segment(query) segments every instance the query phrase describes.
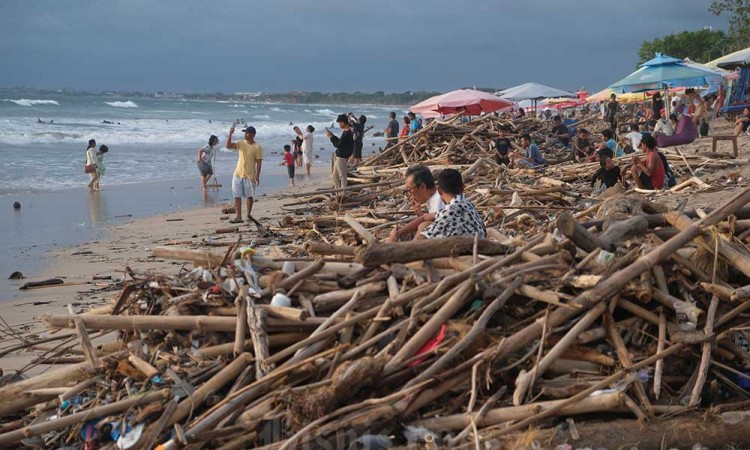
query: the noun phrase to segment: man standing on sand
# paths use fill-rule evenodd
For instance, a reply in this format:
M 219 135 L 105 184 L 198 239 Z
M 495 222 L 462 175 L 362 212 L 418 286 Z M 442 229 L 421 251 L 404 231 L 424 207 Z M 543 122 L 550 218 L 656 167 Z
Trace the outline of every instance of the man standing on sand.
M 236 217 L 228 222 L 235 224 L 242 223 L 242 197 L 247 198 L 247 212 L 248 222 L 251 222 L 251 215 L 254 198 L 256 194 L 256 189 L 259 184 L 261 170 L 263 157 L 263 151 L 261 145 L 255 142 L 256 131 L 254 127 L 248 126 L 243 129 L 245 140 L 232 143 L 232 136 L 235 130 L 232 125 L 229 131 L 226 143 L 226 149 L 238 150 L 238 162 L 232 180 L 232 189 L 235 205 Z
M 385 150 L 397 143 L 399 134 L 399 129 L 400 127 L 398 122 L 396 119 L 396 112 L 390 112 L 389 117 L 390 119 L 388 125 L 384 130 L 385 135 L 387 139 Z
M 434 178 L 428 167 L 424 165 L 418 165 L 407 168 L 404 188 L 407 192 L 413 209 L 418 216 L 403 227 L 396 226 L 391 232 L 386 242 L 396 242 L 402 237 L 415 233 L 415 239 L 419 239 L 422 231 L 434 221 L 437 213 L 444 208 L 445 204 L 441 198 L 436 186 Z M 422 209 L 422 203 L 427 207 L 427 214 Z
M 345 191 L 347 187 L 348 165 L 348 159 L 352 156 L 354 148 L 354 138 L 347 114 L 340 114 L 337 118 L 337 122 L 342 131 L 340 138 L 336 136 L 327 128 L 326 133 L 332 144 L 336 149 L 335 154 L 333 176 L 334 188 L 343 190 L 341 197 L 345 196 Z

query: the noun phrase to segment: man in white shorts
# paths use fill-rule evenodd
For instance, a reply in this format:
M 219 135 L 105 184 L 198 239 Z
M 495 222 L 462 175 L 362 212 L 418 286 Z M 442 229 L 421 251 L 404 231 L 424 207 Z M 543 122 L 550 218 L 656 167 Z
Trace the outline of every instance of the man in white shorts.
M 234 198 L 236 217 L 228 222 L 235 224 L 242 223 L 242 199 L 244 196 L 247 200 L 247 212 L 248 222 L 250 222 L 253 203 L 256 189 L 259 184 L 263 155 L 263 151 L 261 145 L 255 142 L 256 131 L 254 127 L 250 126 L 243 129 L 245 140 L 232 143 L 232 136 L 235 130 L 233 126 L 230 128 L 226 144 L 226 148 L 238 151 L 238 162 L 232 180 L 232 190 Z
M 436 213 L 444 208 L 445 205 L 439 194 L 436 187 L 434 178 L 429 168 L 424 165 L 416 165 L 408 168 L 405 175 L 405 183 L 404 188 L 407 192 L 417 217 L 404 226 L 394 228 L 389 235 L 387 242 L 396 242 L 400 239 L 414 233 L 415 238 L 420 237 L 421 232 L 435 220 Z M 424 213 L 422 209 L 422 203 L 427 207 L 427 213 Z

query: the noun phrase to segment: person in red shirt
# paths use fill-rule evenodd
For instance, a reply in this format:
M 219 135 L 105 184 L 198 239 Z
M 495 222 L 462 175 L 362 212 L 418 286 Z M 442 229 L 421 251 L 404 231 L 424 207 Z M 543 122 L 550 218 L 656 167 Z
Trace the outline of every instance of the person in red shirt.
M 290 188 L 295 186 L 294 180 L 295 174 L 295 158 L 291 151 L 291 145 L 284 145 L 284 149 L 283 160 L 280 165 L 286 166 L 287 168 L 289 179 L 290 180 L 289 184 Z
M 637 155 L 633 155 L 630 172 L 634 181 L 639 188 L 653 190 L 663 189 L 664 185 L 666 173 L 664 165 L 656 147 L 656 142 L 655 138 L 649 135 L 645 135 L 641 141 L 640 148 L 646 155 L 645 161 L 640 159 Z

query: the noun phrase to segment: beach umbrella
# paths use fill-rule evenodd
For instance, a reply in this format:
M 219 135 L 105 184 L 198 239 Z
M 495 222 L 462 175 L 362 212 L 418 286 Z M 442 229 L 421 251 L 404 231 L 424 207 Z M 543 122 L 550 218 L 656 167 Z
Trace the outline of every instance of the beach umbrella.
M 409 110 L 414 113 L 419 114 L 427 118 L 453 114 L 462 112 L 467 115 L 479 115 L 483 113 L 488 113 L 511 108 L 516 104 L 514 102 L 500 98 L 490 93 L 486 92 L 469 89 L 460 89 L 426 99 L 420 103 L 411 107 Z
M 703 86 L 722 82 L 722 73 L 704 66 L 700 67 L 694 64 L 690 65 L 679 59 L 657 53 L 655 58 L 645 63 L 636 71 L 608 87 L 617 93 L 642 92 L 652 90 L 660 90 L 677 86 L 685 87 L 696 86 Z
M 527 100 L 537 100 L 549 98 L 564 97 L 575 98 L 576 94 L 544 85 L 536 82 L 530 82 L 524 84 L 503 90 L 495 94 L 502 98 L 516 101 Z
M 575 98 L 576 94 L 565 91 L 534 82 L 530 82 L 510 88 L 497 92 L 496 95 L 506 99 L 517 101 L 532 100 L 532 108 L 535 109 L 539 106 L 538 103 L 541 100 L 550 98 L 563 97 Z
M 709 67 L 716 68 L 715 67 L 732 70 L 741 67 L 750 67 L 750 47 L 734 52 L 711 61 L 705 64 Z

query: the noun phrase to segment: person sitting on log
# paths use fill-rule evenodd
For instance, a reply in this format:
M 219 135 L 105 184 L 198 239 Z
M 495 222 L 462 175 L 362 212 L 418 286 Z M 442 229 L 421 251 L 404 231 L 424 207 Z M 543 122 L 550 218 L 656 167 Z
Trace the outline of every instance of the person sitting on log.
M 599 187 L 595 189 L 594 193 L 600 193 L 611 187 L 615 186 L 618 182 L 622 182 L 622 174 L 619 166 L 617 166 L 612 158 L 611 152 L 608 150 L 600 153 L 600 168 L 594 175 L 591 180 L 591 184 L 592 188 L 595 187 L 597 181 L 601 181 Z
M 524 156 L 517 156 L 516 166 L 523 168 L 536 168 L 548 164 L 547 160 L 542 156 L 541 152 L 535 143 L 531 142 L 531 136 L 527 133 L 521 136 L 521 144 L 525 151 Z
M 495 156 L 495 161 L 500 165 L 510 166 L 511 160 L 510 162 L 509 152 L 512 145 L 510 139 L 505 135 L 508 131 L 507 126 L 501 126 L 498 135 L 499 137 L 493 140 L 491 144 L 497 152 Z
M 653 136 L 645 135 L 641 142 L 641 149 L 646 155 L 645 161 L 641 160 L 638 156 L 633 155 L 630 171 L 632 177 L 637 186 L 642 189 L 656 190 L 664 187 L 666 175 L 666 171 L 662 160 L 656 147 L 656 141 Z
M 562 123 L 562 119 L 560 115 L 556 115 L 553 119 L 554 125 L 551 131 L 552 135 L 547 141 L 546 144 L 547 147 L 551 147 L 555 145 L 560 144 L 564 147 L 568 147 L 570 143 L 570 131 L 567 126 Z
M 594 147 L 591 143 L 589 139 L 589 131 L 583 128 L 579 130 L 574 146 L 574 152 L 575 156 L 578 161 L 588 161 L 592 160 L 596 157 L 596 153 Z
M 404 187 L 410 200 L 417 217 L 402 227 L 396 226 L 389 235 L 386 242 L 395 242 L 404 237 L 414 234 L 416 239 L 418 239 L 422 231 L 434 221 L 437 213 L 445 207 L 445 205 L 436 187 L 434 178 L 429 168 L 424 165 L 418 165 L 407 168 L 406 177 Z M 427 208 L 427 214 L 422 209 L 423 203 Z
M 482 238 L 486 237 L 486 231 L 482 217 L 470 201 L 465 198 L 463 194 L 464 186 L 461 173 L 454 169 L 444 169 L 438 174 L 437 181 L 438 192 L 446 206 L 436 214 L 434 221 L 421 232 L 420 236 L 429 239 L 457 236 L 478 236 Z
M 608 149 L 616 156 L 617 150 L 617 143 L 614 139 L 615 135 L 612 129 L 604 129 L 601 133 L 603 140 L 597 146 L 596 150 L 599 152 Z
M 735 122 L 735 126 L 734 130 L 735 132 L 735 136 L 738 136 L 741 132 L 743 133 L 747 132 L 747 131 L 750 126 L 750 109 L 746 107 L 742 110 L 742 115 Z

